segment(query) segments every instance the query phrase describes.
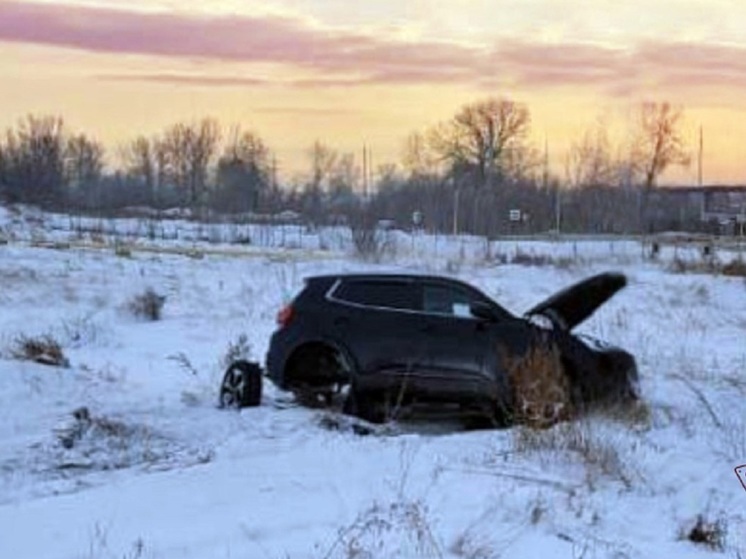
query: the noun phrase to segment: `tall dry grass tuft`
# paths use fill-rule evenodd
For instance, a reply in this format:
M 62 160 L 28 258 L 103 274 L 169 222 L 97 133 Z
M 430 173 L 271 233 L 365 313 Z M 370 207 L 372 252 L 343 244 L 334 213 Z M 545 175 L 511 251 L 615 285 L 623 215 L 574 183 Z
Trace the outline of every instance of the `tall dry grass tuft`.
M 546 428 L 574 416 L 569 380 L 562 365 L 559 349 L 553 344 L 549 346 L 533 345 L 524 356 L 518 357 L 510 356 L 505 348 L 501 348 L 501 355 L 507 368 L 513 392 L 514 410 L 514 420 L 534 428 Z
M 60 367 L 69 367 L 69 362 L 63 352 L 61 345 L 51 334 L 38 337 L 33 337 L 21 336 L 15 339 L 12 347 L 10 351 L 12 358 L 19 360 L 32 361 L 41 364 Z

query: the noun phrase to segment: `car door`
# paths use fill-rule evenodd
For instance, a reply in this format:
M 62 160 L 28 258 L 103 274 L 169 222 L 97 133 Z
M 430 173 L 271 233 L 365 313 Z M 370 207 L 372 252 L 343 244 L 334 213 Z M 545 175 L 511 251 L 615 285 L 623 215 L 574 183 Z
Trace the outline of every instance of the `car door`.
M 332 321 L 335 334 L 349 350 L 357 364 L 361 386 L 372 389 L 396 389 L 404 378 L 409 376 L 411 372 L 422 368 L 425 352 L 425 343 L 421 330 L 421 316 L 418 310 L 420 302 L 420 288 L 411 278 L 355 278 L 342 280 L 330 293 L 330 299 L 336 303 Z
M 426 363 L 425 372 L 430 380 L 432 395 L 446 397 L 483 392 L 492 380 L 485 370 L 485 358 L 489 342 L 493 335 L 490 331 L 490 325 L 472 315 L 469 309 L 472 302 L 476 300 L 484 301 L 478 294 L 459 284 L 429 280 L 423 283 L 422 296 L 422 316 L 420 329 L 426 340 Z
M 524 354 L 527 349 L 531 333 L 526 321 L 516 318 L 479 292 L 457 283 L 430 281 L 423 286 L 423 327 L 427 340 L 427 370 L 438 396 L 462 399 L 487 397 L 508 404 L 510 400 L 509 370 L 512 362 Z M 490 309 L 489 318 L 476 318 L 469 310 L 473 303 L 479 303 Z

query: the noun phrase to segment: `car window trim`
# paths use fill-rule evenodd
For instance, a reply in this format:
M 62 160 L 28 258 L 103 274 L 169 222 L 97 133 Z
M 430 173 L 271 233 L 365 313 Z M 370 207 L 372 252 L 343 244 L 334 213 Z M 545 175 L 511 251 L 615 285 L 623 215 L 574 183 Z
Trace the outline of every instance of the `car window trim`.
M 360 309 L 368 309 L 391 312 L 395 312 L 430 317 L 434 317 L 475 321 L 480 320 L 476 317 L 470 316 L 459 316 L 447 313 L 429 312 L 424 310 L 405 309 L 393 307 L 389 307 L 359 303 L 335 297 L 334 293 L 345 280 L 339 277 L 326 293 L 325 297 L 328 301 L 347 306 Z M 390 280 L 379 280 L 382 281 L 392 281 Z M 347 280 L 351 282 L 356 280 Z

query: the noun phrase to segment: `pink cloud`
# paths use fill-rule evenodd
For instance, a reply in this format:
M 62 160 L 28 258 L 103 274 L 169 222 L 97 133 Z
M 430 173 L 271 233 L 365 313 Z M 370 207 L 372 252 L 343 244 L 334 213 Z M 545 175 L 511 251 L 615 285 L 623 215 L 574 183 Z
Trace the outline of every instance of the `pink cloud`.
M 268 62 L 315 71 L 318 77 L 277 83 L 249 76 L 224 76 L 169 73 L 98 76 L 102 79 L 143 81 L 163 84 L 235 87 L 274 85 L 293 87 L 345 87 L 375 84 L 474 84 L 495 89 L 508 84 L 526 88 L 587 87 L 613 95 L 631 95 L 650 87 L 675 88 L 741 88 L 746 86 L 746 48 L 729 45 L 652 41 L 620 47 L 579 43 L 550 44 L 527 41 L 504 41 L 486 49 L 433 41 L 407 42 L 351 32 L 334 32 L 312 27 L 297 19 L 269 16 L 254 17 L 246 16 L 201 17 L 174 13 L 146 13 L 89 7 L 23 3 L 13 0 L 0 2 L 0 41 L 31 43 L 97 52 L 239 62 Z
M 708 88 L 730 88 L 746 86 L 746 48 L 738 46 L 679 42 L 649 41 L 624 48 L 585 44 L 540 44 L 528 42 L 507 42 L 497 46 L 493 54 L 493 64 L 514 82 L 524 87 L 586 86 L 599 88 L 608 94 L 618 96 L 632 95 L 651 89 L 663 89 L 669 91 Z M 487 78 L 482 82 L 490 86 L 501 83 L 498 72 L 498 78 Z
M 124 53 L 172 57 L 213 59 L 226 61 L 283 63 L 334 73 L 373 70 L 385 72 L 409 70 L 439 66 L 443 68 L 468 65 L 473 62 L 474 51 L 463 47 L 432 42 L 421 44 L 389 42 L 361 34 L 347 33 L 331 33 L 310 27 L 297 20 L 278 17 L 200 17 L 171 13 L 148 14 L 119 10 L 74 6 L 27 4 L 0 1 L 0 40 L 58 46 L 97 52 Z
M 214 87 L 239 87 L 266 86 L 274 83 L 267 80 L 247 77 L 227 76 L 211 76 L 184 74 L 162 73 L 158 74 L 104 74 L 96 76 L 97 79 L 104 81 L 124 81 L 156 83 L 174 85 L 184 85 Z

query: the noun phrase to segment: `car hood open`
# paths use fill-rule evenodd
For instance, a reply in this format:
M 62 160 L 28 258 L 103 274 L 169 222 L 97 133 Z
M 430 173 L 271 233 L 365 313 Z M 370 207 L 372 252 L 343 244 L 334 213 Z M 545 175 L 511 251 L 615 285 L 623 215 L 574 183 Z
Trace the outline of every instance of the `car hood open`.
M 626 276 L 620 273 L 607 272 L 587 278 L 560 291 L 534 307 L 526 313 L 526 316 L 542 315 L 550 319 L 555 326 L 567 331 L 571 330 L 589 317 L 602 305 L 627 284 Z

